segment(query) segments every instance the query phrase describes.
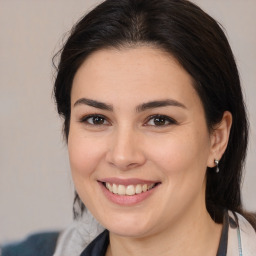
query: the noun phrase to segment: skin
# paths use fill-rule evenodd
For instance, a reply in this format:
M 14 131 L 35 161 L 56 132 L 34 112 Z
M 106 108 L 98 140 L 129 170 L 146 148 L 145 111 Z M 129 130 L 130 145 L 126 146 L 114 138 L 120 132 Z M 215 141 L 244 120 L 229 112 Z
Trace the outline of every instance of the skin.
M 193 86 L 193 79 L 179 64 L 172 56 L 158 49 L 147 46 L 117 49 L 105 49 L 96 52 L 86 59 L 75 75 L 71 95 L 71 110 L 70 131 L 68 139 L 68 147 L 72 174 L 76 189 L 83 202 L 100 223 L 110 231 L 110 245 L 106 255 L 209 255 L 216 255 L 222 227 L 213 222 L 206 209 L 205 202 L 205 176 L 207 166 L 214 167 L 214 159 L 220 159 L 225 150 L 227 144 L 232 118 L 230 112 L 225 112 L 221 122 L 210 134 L 207 127 L 203 107 L 200 99 Z M 103 192 L 102 186 L 99 181 L 112 177 L 122 179 L 135 178 L 145 180 L 156 181 L 160 183 L 145 200 L 133 205 L 119 205 L 109 200 Z M 162 101 L 167 99 L 172 101 L 171 105 L 165 105 L 160 107 L 152 106 L 145 109 L 140 109 L 142 104 L 154 101 Z M 101 109 L 99 104 L 88 104 L 88 99 L 104 103 L 108 109 Z M 164 115 L 161 125 L 153 115 Z M 100 116 L 100 123 L 90 115 Z

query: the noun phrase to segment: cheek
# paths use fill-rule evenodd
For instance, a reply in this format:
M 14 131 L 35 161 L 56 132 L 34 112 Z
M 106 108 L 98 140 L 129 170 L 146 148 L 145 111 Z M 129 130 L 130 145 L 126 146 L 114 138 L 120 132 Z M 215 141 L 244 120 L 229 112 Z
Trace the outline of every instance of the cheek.
M 153 161 L 164 171 L 165 175 L 170 176 L 183 178 L 187 176 L 191 176 L 196 175 L 204 176 L 207 165 L 207 161 L 209 153 L 209 141 L 208 134 L 201 131 L 199 132 L 191 130 L 192 131 L 169 134 L 169 136 L 164 136 L 157 139 L 150 143 L 155 146 L 153 148 L 149 145 L 144 148 L 151 148 L 151 150 L 148 150 L 149 158 L 154 159 Z
M 87 137 L 77 136 L 74 134 L 70 133 L 68 143 L 68 147 L 69 157 L 72 174 L 75 184 L 79 177 L 88 178 L 93 174 L 102 157 L 104 149 L 103 145 L 99 140 Z

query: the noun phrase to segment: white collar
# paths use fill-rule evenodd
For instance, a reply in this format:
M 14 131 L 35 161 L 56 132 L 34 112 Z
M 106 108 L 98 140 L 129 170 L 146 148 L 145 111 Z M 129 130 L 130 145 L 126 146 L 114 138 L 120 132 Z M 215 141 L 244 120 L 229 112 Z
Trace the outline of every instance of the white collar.
M 233 214 L 230 210 L 229 212 L 229 216 L 231 220 L 235 223 L 238 221 L 238 225 L 232 227 L 232 225 L 229 225 L 228 239 L 228 243 L 227 256 L 255 256 L 256 254 L 256 233 L 255 231 L 249 222 L 241 215 L 237 213 Z
M 53 256 L 80 256 L 81 253 L 94 238 L 104 230 L 104 229 L 95 219 L 88 210 L 87 210 L 80 219 L 75 221 L 67 228 L 62 232 L 58 240 L 55 252 Z M 236 224 L 238 220 L 238 225 L 233 226 L 229 224 L 228 239 L 227 256 L 256 256 L 256 232 L 247 220 L 241 215 L 237 213 L 233 214 L 230 210 L 228 213 L 231 220 Z
M 61 233 L 59 238 L 57 244 L 55 252 L 53 256 L 79 256 L 81 253 L 94 238 L 104 230 L 104 229 L 95 219 L 87 209 L 83 215 L 80 219 L 76 220 L 67 228 Z

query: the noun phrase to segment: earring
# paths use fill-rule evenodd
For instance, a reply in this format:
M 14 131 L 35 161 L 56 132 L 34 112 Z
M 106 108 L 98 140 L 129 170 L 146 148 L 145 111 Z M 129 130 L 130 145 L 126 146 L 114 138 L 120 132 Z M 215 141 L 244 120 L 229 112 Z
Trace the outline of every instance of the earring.
M 219 173 L 219 165 L 218 167 L 219 163 L 219 160 L 215 159 L 214 158 L 214 162 L 216 166 L 216 173 Z

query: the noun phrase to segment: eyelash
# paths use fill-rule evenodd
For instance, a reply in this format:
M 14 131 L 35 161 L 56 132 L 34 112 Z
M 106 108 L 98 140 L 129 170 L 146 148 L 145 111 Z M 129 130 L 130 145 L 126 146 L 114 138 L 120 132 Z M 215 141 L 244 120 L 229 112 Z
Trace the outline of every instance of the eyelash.
M 177 124 L 177 121 L 170 117 L 169 116 L 157 114 L 158 115 L 153 115 L 148 117 L 143 125 L 144 126 L 163 127 L 169 126 L 170 125 Z M 109 125 L 111 124 L 108 120 L 104 115 L 95 114 L 91 114 L 91 115 L 84 116 L 80 121 L 81 123 L 85 123 L 87 125 L 96 126 Z M 160 122 L 164 122 L 163 124 L 157 125 L 155 124 L 157 118 Z M 104 122 L 102 123 L 97 123 L 99 124 L 93 123 L 98 117 L 98 121 Z M 153 119 L 154 124 L 149 124 L 150 120 L 151 122 Z M 92 121 L 90 124 L 89 120 L 92 119 Z M 167 121 L 167 125 L 166 123 Z M 105 123 L 106 122 L 108 123 Z
M 105 116 L 97 114 L 90 114 L 92 115 L 83 116 L 85 117 L 81 118 L 80 122 L 82 123 L 86 123 L 87 125 L 98 126 L 105 125 L 109 125 L 110 122 L 109 122 Z M 88 120 L 92 118 L 93 119 L 94 119 L 98 118 L 104 121 L 105 123 L 107 120 L 108 124 L 101 123 L 101 124 L 90 123 Z
M 146 126 L 150 126 L 161 127 L 165 127 L 170 125 L 177 124 L 177 121 L 170 117 L 169 116 L 157 114 L 158 115 L 153 115 L 149 117 L 148 118 L 145 124 L 143 125 Z M 155 123 L 151 125 L 147 123 L 149 123 L 149 121 L 153 120 L 154 123 L 157 120 L 155 119 L 160 119 L 160 123 L 162 121 L 166 122 L 165 123 L 160 125 L 156 125 Z M 167 125 L 166 123 L 167 121 L 168 123 Z

